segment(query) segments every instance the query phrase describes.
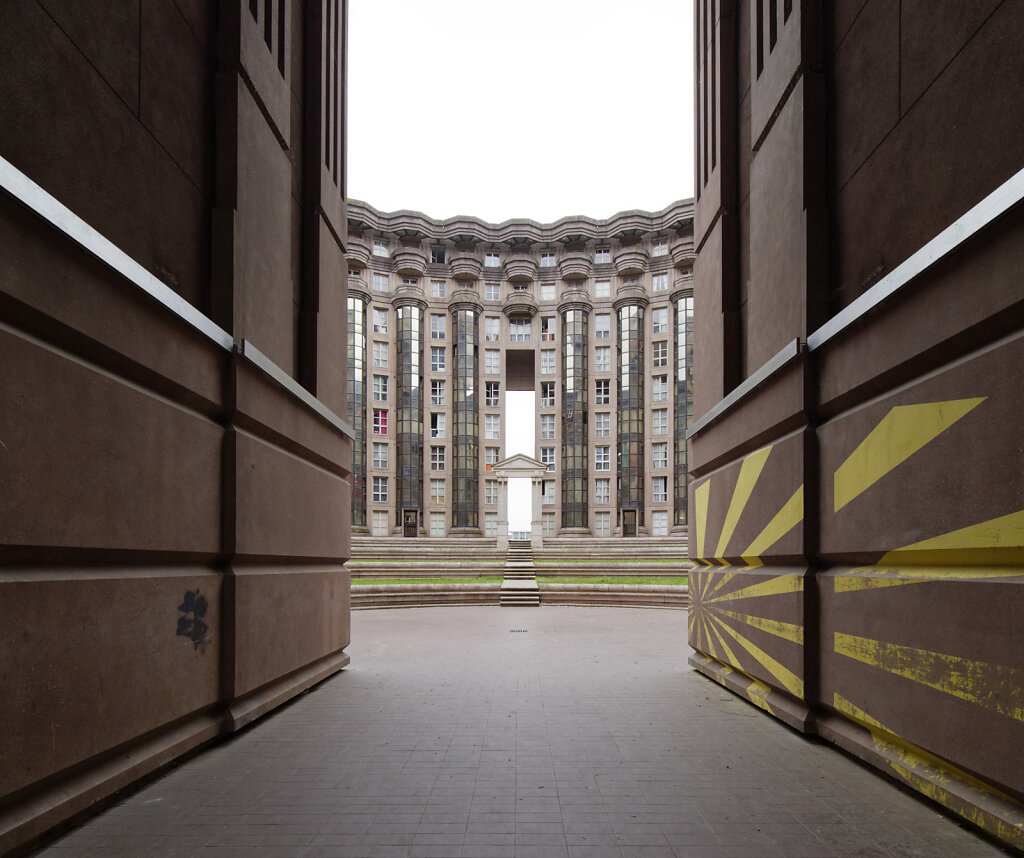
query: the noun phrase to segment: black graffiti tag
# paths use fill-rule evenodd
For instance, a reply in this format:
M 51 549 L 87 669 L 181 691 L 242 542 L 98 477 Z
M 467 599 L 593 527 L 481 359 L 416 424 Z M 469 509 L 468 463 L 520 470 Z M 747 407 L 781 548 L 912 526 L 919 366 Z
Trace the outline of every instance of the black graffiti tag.
M 202 618 L 206 615 L 208 605 L 207 600 L 198 589 L 194 591 L 186 591 L 182 604 L 178 606 L 178 610 L 184 614 L 178 618 L 176 635 L 188 637 L 193 643 L 196 650 L 204 640 L 208 627 Z

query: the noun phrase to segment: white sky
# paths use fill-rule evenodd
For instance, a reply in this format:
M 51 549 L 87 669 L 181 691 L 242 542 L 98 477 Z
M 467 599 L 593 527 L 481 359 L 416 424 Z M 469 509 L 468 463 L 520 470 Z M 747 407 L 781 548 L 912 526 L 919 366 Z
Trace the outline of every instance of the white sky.
M 693 0 L 401 0 L 350 0 L 348 166 L 349 194 L 384 211 L 415 209 L 437 218 L 471 214 L 493 222 L 521 216 L 547 223 L 570 214 L 604 218 L 624 209 L 661 209 L 674 200 L 693 196 Z

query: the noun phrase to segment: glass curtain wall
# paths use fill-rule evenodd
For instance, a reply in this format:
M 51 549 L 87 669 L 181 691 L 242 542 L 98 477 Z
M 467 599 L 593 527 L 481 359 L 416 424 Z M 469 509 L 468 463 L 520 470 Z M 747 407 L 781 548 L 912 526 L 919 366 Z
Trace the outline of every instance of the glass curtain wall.
M 686 432 L 692 419 L 693 377 L 693 296 L 682 296 L 675 299 L 676 369 L 675 402 L 675 428 L 674 471 L 674 525 L 684 525 L 688 524 L 688 466 Z
M 365 528 L 367 524 L 366 507 L 366 458 L 367 450 L 366 427 L 366 301 L 359 296 L 349 295 L 348 300 L 347 372 L 346 391 L 348 417 L 353 429 L 351 515 L 353 528 Z
M 409 303 L 396 307 L 398 373 L 396 399 L 397 487 L 396 497 L 399 522 L 404 510 L 416 509 L 419 523 L 422 527 L 423 470 L 423 308 L 417 304 Z
M 617 452 L 619 486 L 618 491 L 619 509 L 638 509 L 638 525 L 643 524 L 644 488 L 644 358 L 643 350 L 644 330 L 644 307 L 637 304 L 627 304 L 618 308 L 618 341 L 617 345 L 618 383 L 617 395 L 618 417 Z
M 478 313 L 475 309 L 459 308 L 452 311 L 454 352 L 454 388 L 453 409 L 454 413 L 453 514 L 452 525 L 456 528 L 478 528 L 479 469 L 478 334 Z
M 588 375 L 588 312 L 583 309 L 566 309 L 562 315 L 564 336 L 562 368 L 563 390 L 561 493 L 562 501 L 562 528 L 588 528 L 588 452 L 587 443 L 588 421 L 588 399 L 587 395 Z

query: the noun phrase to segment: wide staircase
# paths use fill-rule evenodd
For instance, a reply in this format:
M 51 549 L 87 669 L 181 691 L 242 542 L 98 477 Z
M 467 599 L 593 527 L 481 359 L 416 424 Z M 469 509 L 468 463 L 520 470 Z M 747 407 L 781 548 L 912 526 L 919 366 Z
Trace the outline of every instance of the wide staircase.
M 500 590 L 499 601 L 500 606 L 540 606 L 540 594 L 535 575 L 532 546 L 529 540 L 510 540 L 505 560 L 504 575 Z

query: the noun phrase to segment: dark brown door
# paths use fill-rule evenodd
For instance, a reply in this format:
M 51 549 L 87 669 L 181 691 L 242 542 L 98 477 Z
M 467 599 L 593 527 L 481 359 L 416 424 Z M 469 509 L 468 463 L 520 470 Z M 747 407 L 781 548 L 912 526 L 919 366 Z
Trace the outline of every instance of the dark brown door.
M 405 537 L 417 537 L 418 514 L 417 510 L 403 510 L 403 533 Z
M 636 510 L 623 510 L 622 515 L 623 537 L 636 537 L 637 533 L 637 514 Z

